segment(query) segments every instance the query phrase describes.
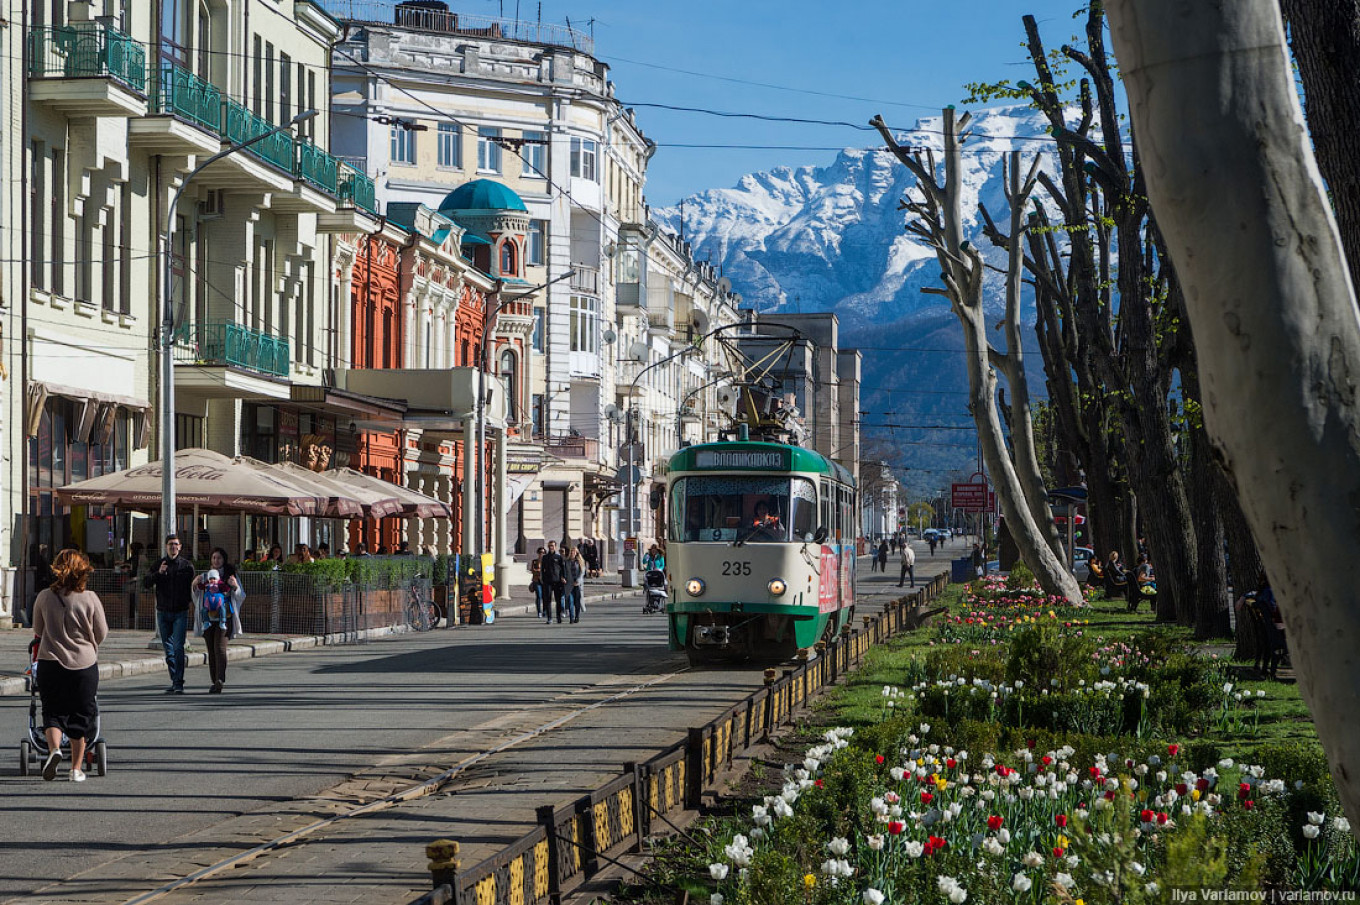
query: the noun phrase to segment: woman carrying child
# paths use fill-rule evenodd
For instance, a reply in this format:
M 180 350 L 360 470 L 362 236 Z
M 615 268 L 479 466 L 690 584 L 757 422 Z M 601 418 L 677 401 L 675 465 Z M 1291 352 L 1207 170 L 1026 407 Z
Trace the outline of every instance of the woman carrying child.
M 220 694 L 225 683 L 228 640 L 242 633 L 239 612 L 246 595 L 237 575 L 236 568 L 229 562 L 225 549 L 218 547 L 211 551 L 211 568 L 194 582 L 192 589 L 194 604 L 194 632 L 205 639 L 211 682 L 209 693 Z

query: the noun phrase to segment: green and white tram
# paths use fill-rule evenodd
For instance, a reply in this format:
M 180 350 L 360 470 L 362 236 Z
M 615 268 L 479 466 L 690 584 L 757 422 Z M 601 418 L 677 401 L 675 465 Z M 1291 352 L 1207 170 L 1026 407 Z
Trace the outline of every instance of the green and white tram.
M 692 662 L 757 657 L 783 659 L 834 635 L 853 618 L 856 508 L 856 489 L 850 472 L 814 451 L 778 443 L 740 441 L 703 444 L 682 449 L 670 459 L 668 473 L 666 560 L 670 591 L 668 610 L 671 648 L 686 650 Z

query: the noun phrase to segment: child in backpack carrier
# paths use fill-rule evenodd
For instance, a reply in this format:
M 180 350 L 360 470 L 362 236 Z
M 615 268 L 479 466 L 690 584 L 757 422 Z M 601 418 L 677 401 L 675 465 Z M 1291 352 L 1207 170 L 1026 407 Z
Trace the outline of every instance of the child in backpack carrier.
M 218 548 L 212 555 L 213 568 L 194 582 L 192 589 L 195 602 L 195 633 L 204 638 L 208 656 L 208 664 L 212 682 L 209 693 L 220 693 L 225 682 L 228 640 L 242 632 L 239 614 L 245 595 L 235 571 L 225 560 L 225 552 Z

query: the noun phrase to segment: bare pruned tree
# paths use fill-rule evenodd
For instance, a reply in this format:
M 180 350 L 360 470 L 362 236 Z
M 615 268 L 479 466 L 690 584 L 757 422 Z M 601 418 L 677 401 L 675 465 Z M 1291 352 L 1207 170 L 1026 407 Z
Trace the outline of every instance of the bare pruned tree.
M 929 287 L 925 291 L 946 296 L 963 328 L 966 367 L 970 386 L 970 407 L 976 424 L 985 463 L 991 472 L 1004 516 L 1024 560 L 1047 592 L 1080 602 L 1082 591 L 1063 563 L 1034 450 L 1032 425 L 1019 341 L 1019 314 L 1021 242 L 1013 242 L 1007 274 L 1007 321 L 1014 320 L 1006 329 L 1008 348 L 1004 354 L 991 345 L 983 299 L 983 276 L 986 265 L 977 249 L 963 239 L 961 189 L 963 128 L 969 115 L 956 120 L 953 108 L 944 110 L 944 181 L 939 181 L 934 153 L 915 151 L 900 145 L 880 116 L 872 120 L 890 150 L 916 177 L 922 198 L 903 200 L 903 208 L 916 215 L 906 228 L 926 241 L 936 252 L 944 288 Z M 1036 184 L 1039 168 L 1037 156 L 1022 178 L 1019 154 L 1012 156 L 1006 180 L 1014 234 L 1019 236 L 1022 213 Z M 1024 432 L 1012 432 L 1020 466 L 1008 455 L 997 403 L 997 370 L 1001 370 L 1011 388 L 1013 425 L 1024 422 Z

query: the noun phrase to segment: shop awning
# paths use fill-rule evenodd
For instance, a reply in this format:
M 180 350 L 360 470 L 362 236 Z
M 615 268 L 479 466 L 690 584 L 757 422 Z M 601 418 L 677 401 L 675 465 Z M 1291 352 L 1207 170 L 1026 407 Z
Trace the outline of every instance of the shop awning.
M 176 505 L 182 510 L 194 507 L 209 513 L 252 513 L 293 516 L 326 514 L 330 495 L 320 493 L 319 488 L 302 485 L 289 479 L 285 472 L 248 457 L 229 457 L 211 450 L 198 448 L 178 451 L 175 455 Z M 141 511 L 155 511 L 162 507 L 163 497 L 161 492 L 162 462 L 158 460 L 145 465 L 64 486 L 55 492 L 64 505 L 111 505 Z
M 341 468 L 328 471 L 323 474 L 350 487 L 365 487 L 376 493 L 385 493 L 396 499 L 402 509 L 397 514 L 410 517 L 450 519 L 452 515 L 452 509 L 443 502 L 415 491 L 348 468 Z
M 349 518 L 363 515 L 365 508 L 363 504 L 350 489 L 294 463 L 281 463 L 277 465 L 267 466 L 272 470 L 281 472 L 285 481 L 306 489 L 313 495 L 325 498 L 327 502 L 324 515 L 330 517 Z

